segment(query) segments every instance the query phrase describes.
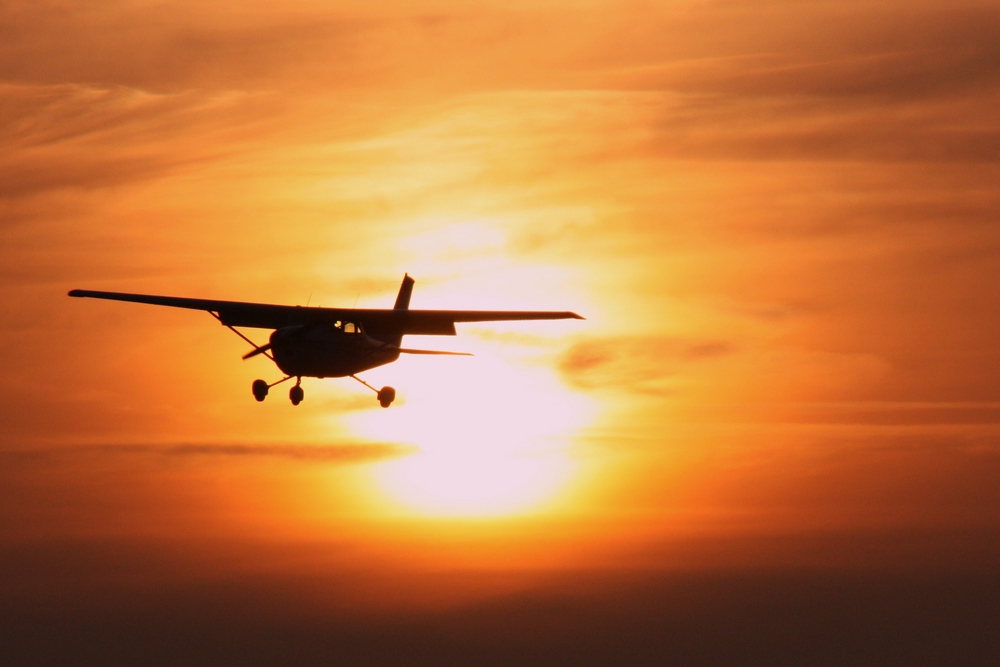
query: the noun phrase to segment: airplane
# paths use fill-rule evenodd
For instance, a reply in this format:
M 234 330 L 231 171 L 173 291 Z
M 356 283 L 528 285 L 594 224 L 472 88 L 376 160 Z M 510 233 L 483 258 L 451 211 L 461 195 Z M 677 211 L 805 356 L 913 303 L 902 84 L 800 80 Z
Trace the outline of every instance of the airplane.
M 401 346 L 403 335 L 456 335 L 455 323 L 531 320 L 584 319 L 576 313 L 565 311 L 416 310 L 408 309 L 415 280 L 405 273 L 393 309 L 355 309 L 291 306 L 74 289 L 67 294 L 71 297 L 87 297 L 206 311 L 252 346 L 253 350 L 243 356 L 244 361 L 261 354 L 272 360 L 286 376 L 271 384 L 259 378 L 252 383 L 252 394 L 258 402 L 264 401 L 272 387 L 296 377 L 296 383 L 289 392 L 290 403 L 297 406 L 305 399 L 300 380 L 304 377 L 326 378 L 350 377 L 374 391 L 382 408 L 389 408 L 397 393 L 391 385 L 377 389 L 359 377 L 358 373 L 396 361 L 401 354 L 472 356 L 467 353 L 406 348 Z M 235 327 L 271 329 L 269 343 L 258 345 Z

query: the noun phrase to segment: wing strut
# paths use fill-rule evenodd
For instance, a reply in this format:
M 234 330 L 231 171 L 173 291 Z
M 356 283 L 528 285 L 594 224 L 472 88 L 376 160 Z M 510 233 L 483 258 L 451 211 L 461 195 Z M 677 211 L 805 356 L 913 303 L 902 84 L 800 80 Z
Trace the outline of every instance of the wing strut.
M 224 323 L 219 314 L 213 311 L 207 311 L 221 323 L 249 344 L 255 349 L 251 352 L 242 358 L 245 360 L 259 354 L 263 354 L 273 362 L 275 361 L 269 350 L 270 344 L 259 346 L 246 336 L 232 326 Z

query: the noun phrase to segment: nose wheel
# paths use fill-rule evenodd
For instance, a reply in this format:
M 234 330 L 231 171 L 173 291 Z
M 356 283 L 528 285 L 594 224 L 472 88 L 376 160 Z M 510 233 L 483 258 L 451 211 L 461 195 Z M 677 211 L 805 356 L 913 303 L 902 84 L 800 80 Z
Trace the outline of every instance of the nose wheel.
M 269 386 L 266 381 L 257 378 L 252 385 L 252 393 L 257 402 L 263 402 L 269 393 Z
M 294 376 L 286 376 L 286 377 L 273 383 L 268 384 L 265 380 L 259 379 L 255 380 L 252 384 L 252 393 L 257 402 L 263 402 L 267 396 L 271 387 L 284 382 L 292 378 Z M 299 377 L 295 386 L 290 390 L 289 395 L 291 402 L 295 405 L 301 403 L 304 398 L 304 392 L 300 385 L 301 378 Z

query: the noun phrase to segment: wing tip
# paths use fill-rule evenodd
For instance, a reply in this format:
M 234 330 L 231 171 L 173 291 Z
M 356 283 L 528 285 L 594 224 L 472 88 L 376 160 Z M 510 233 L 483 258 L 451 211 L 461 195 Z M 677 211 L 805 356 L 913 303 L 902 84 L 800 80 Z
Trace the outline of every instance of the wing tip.
M 74 289 L 68 292 L 68 296 L 73 297 L 82 297 L 86 296 L 85 290 Z
M 568 315 L 573 319 L 582 320 L 586 320 L 586 318 L 574 312 L 569 312 Z

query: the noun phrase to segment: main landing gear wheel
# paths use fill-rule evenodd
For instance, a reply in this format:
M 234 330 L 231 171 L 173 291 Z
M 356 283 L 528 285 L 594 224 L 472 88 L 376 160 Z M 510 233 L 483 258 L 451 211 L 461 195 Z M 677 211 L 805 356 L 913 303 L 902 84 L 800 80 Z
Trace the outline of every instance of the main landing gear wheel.
M 377 392 L 377 397 L 380 405 L 384 408 L 388 408 L 394 400 L 396 395 L 396 392 L 394 388 L 390 386 L 386 386 Z
M 258 402 L 263 402 L 268 394 L 269 388 L 268 383 L 261 379 L 256 379 L 252 385 L 252 391 L 253 395 Z
M 290 389 L 289 393 L 289 397 L 292 404 L 297 406 L 304 398 L 304 391 L 300 385 L 295 385 Z
M 383 408 L 388 408 L 394 400 L 396 396 L 396 390 L 390 386 L 385 386 L 378 390 L 368 383 L 355 375 L 348 376 L 372 390 L 376 392 L 379 403 Z

